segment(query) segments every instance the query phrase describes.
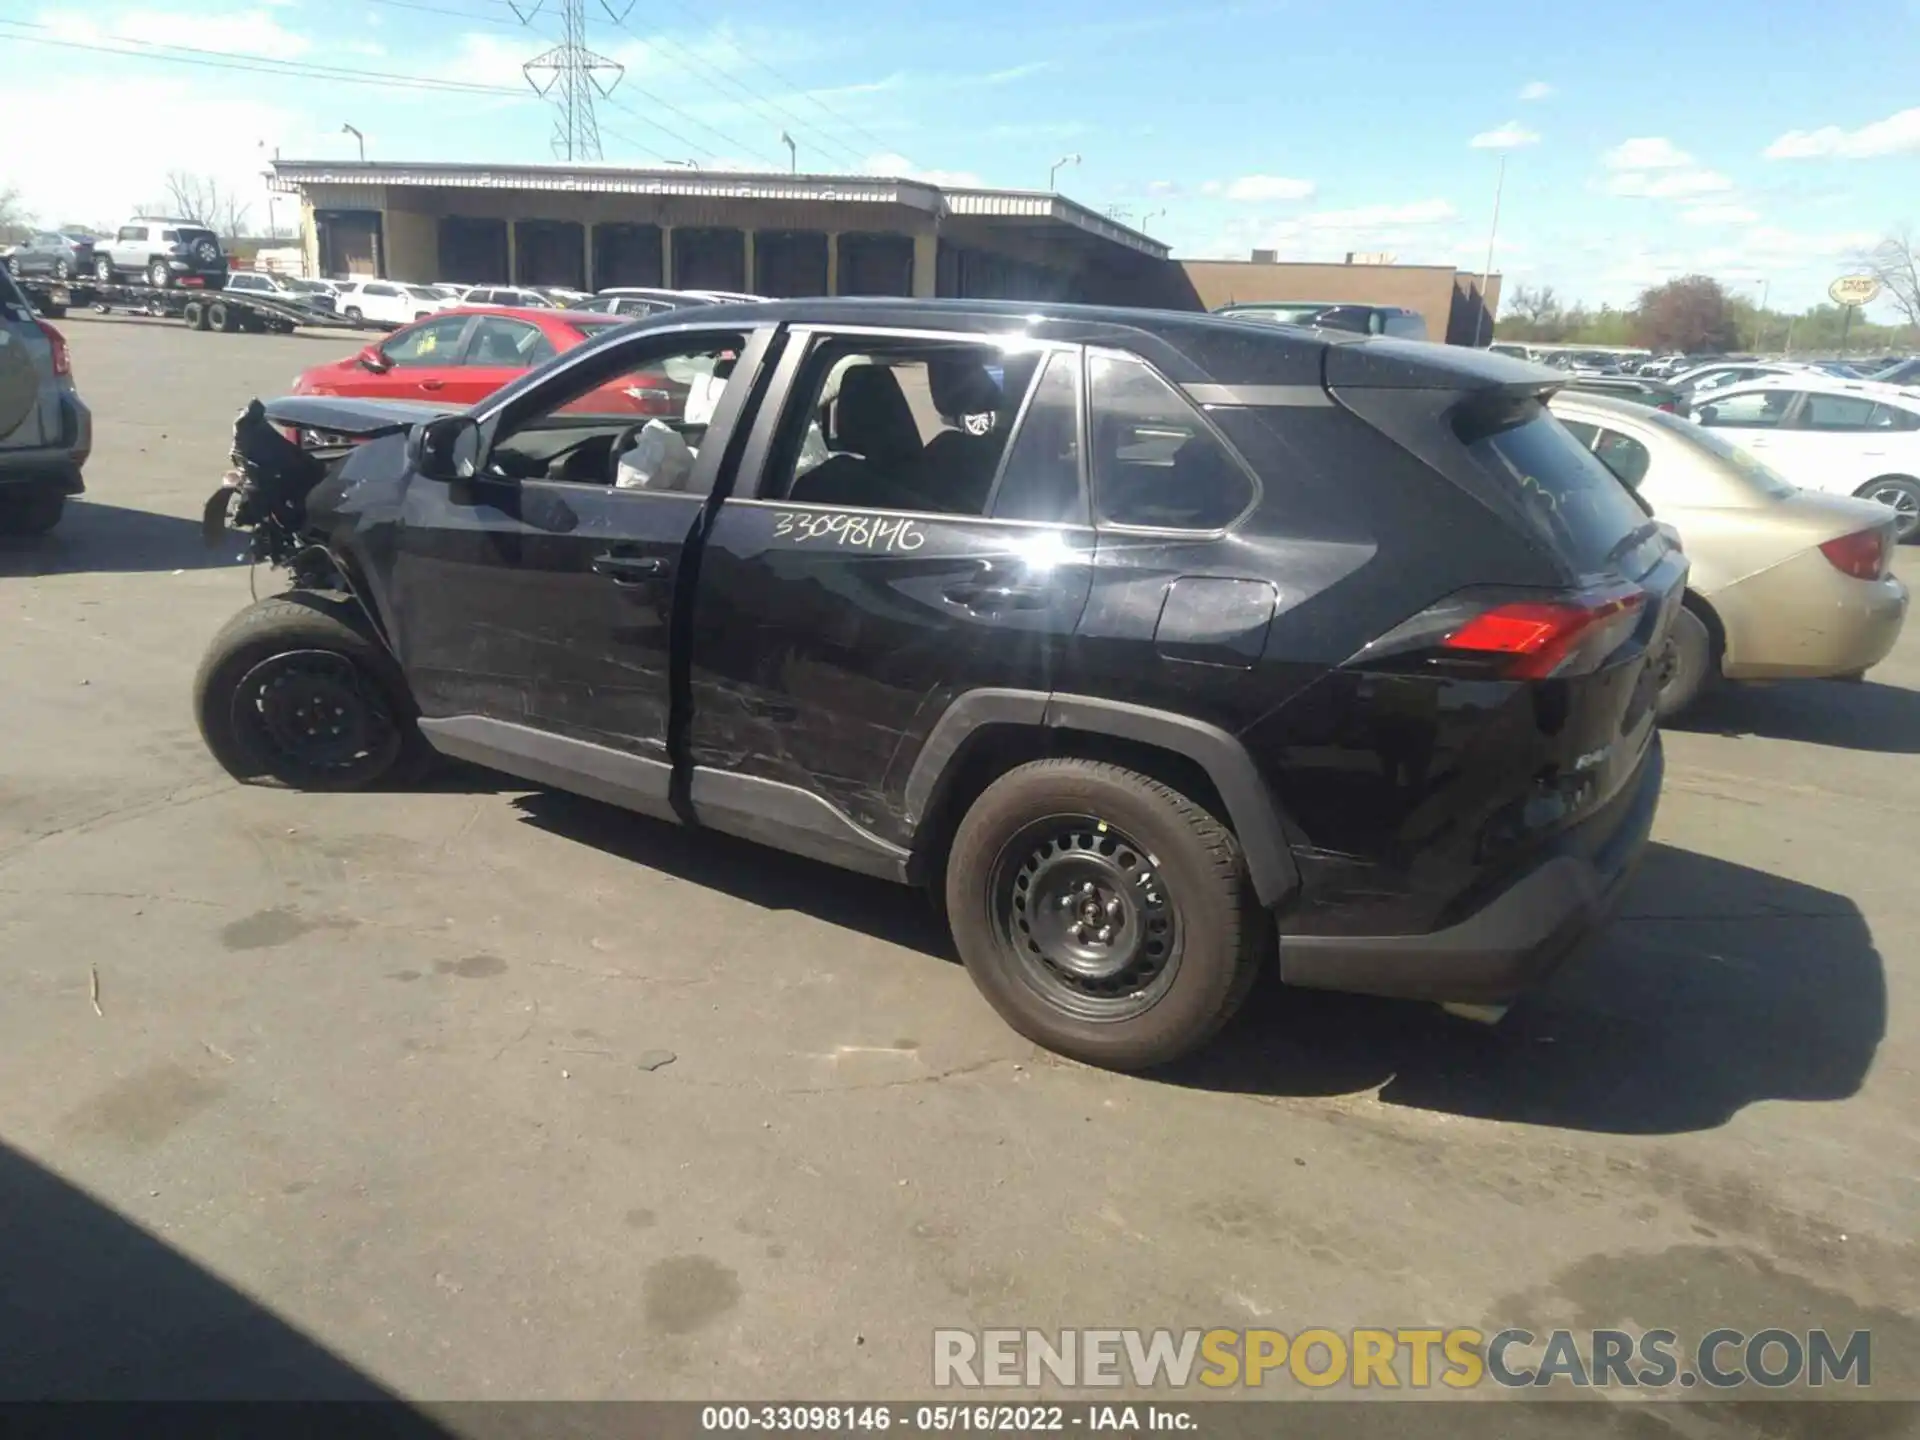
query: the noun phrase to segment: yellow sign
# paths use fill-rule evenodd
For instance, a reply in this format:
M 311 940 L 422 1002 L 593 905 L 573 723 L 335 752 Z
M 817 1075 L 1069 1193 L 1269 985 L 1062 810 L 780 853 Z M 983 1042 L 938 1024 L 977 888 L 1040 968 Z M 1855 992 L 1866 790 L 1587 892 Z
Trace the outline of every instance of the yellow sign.
M 1838 278 L 1829 286 L 1829 295 L 1833 302 L 1844 307 L 1857 307 L 1866 305 L 1877 297 L 1882 287 L 1879 278 L 1869 274 L 1855 274 Z

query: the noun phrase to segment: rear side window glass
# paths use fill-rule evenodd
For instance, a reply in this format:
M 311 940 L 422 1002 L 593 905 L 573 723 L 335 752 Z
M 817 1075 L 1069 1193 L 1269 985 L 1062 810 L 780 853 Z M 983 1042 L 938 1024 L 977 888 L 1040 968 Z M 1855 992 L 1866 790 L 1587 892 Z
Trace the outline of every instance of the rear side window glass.
M 1062 524 L 1087 524 L 1086 507 L 1081 488 L 1078 399 L 1079 355 L 1060 351 L 1049 358 L 1014 435 L 988 512 L 995 518 Z
M 1799 428 L 1836 431 L 1858 431 L 1868 429 L 1874 411 L 1879 408 L 1871 399 L 1858 396 L 1828 394 L 1813 392 L 1808 394 L 1798 421 Z
M 163 230 L 161 234 L 160 238 L 163 243 L 176 243 L 180 238 L 180 233 L 176 230 Z
M 1230 524 L 1251 505 L 1255 493 L 1251 478 L 1196 411 L 1173 386 L 1144 363 L 1131 357 L 1096 355 L 1089 362 L 1092 468 L 1097 516 L 1102 524 L 1186 530 L 1215 530 Z
M 1883 404 L 1876 404 L 1868 423 L 1868 428 L 1874 430 L 1894 430 L 1905 431 L 1920 428 L 1920 418 L 1914 412 Z
M 1428 338 L 1427 326 L 1423 317 L 1416 313 L 1394 313 L 1387 315 L 1384 326 L 1384 333 L 1391 337 L 1424 340 Z
M 1646 514 L 1612 472 L 1539 405 L 1531 403 L 1522 422 L 1470 441 L 1468 449 L 1483 466 L 1511 489 L 1539 537 L 1584 572 L 1603 570 L 1625 539 L 1646 523 Z
M 1703 426 L 1733 428 L 1774 428 L 1779 426 L 1795 394 L 1781 389 L 1747 392 L 1712 400 L 1699 407 L 1693 419 Z
M 1591 447 L 1594 454 L 1628 487 L 1637 490 L 1645 478 L 1651 462 L 1650 454 L 1646 446 L 1636 439 L 1618 432 L 1602 430 L 1598 442 Z

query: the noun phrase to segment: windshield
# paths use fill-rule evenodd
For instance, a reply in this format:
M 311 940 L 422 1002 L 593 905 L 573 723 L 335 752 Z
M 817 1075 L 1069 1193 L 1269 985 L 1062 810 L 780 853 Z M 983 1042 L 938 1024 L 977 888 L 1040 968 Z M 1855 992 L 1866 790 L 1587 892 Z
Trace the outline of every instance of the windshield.
M 1324 303 L 1253 307 L 1241 309 L 1231 309 L 1220 312 L 1233 318 L 1265 320 L 1272 323 L 1311 326 L 1316 324 L 1320 318 L 1330 307 Z
M 1689 421 L 1677 419 L 1655 412 L 1652 419 L 1728 464 L 1745 480 L 1770 497 L 1779 498 L 1796 493 L 1797 488 L 1752 454 L 1731 442 L 1723 435 Z
M 1529 404 L 1519 423 L 1471 441 L 1467 448 L 1484 465 L 1518 492 L 1527 515 L 1542 538 L 1588 573 L 1604 569 L 1611 563 L 1625 539 L 1646 524 L 1647 516 L 1624 485 L 1540 404 Z
M 301 279 L 288 279 L 282 282 L 289 288 L 299 292 L 308 293 L 319 293 L 324 291 L 324 287 L 313 281 Z

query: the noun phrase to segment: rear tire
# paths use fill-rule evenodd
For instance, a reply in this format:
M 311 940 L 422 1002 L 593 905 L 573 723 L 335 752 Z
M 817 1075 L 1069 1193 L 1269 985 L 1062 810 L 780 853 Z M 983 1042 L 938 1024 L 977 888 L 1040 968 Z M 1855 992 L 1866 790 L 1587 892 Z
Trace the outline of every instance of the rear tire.
M 156 260 L 151 263 L 148 272 L 149 283 L 154 287 L 163 289 L 168 288 L 171 276 L 169 268 L 165 262 L 160 260 Z
M 215 300 L 207 303 L 206 314 L 208 327 L 223 334 L 233 333 L 239 329 L 239 315 L 223 301 Z
M 956 945 L 976 985 L 1011 1027 L 1042 1046 L 1084 1062 L 1120 1071 L 1165 1065 L 1202 1047 L 1238 1011 L 1255 979 L 1265 928 L 1234 836 L 1219 820 L 1181 793 L 1147 776 L 1116 765 L 1070 758 L 1037 761 L 1016 767 L 987 787 L 962 819 L 950 848 L 944 897 Z
M 1683 604 L 1675 617 L 1665 649 L 1657 660 L 1659 679 L 1656 701 L 1656 714 L 1661 723 L 1672 720 L 1696 702 L 1711 686 L 1718 673 L 1712 634 L 1705 622 L 1692 608 Z
M 344 314 L 347 318 L 353 321 L 358 322 L 364 319 L 363 312 L 357 307 L 350 306 L 345 309 Z
M 1875 478 L 1855 493 L 1860 498 L 1872 499 L 1887 505 L 1895 511 L 1896 542 L 1904 544 L 1920 536 L 1920 479 L 1898 475 Z
M 33 537 L 46 534 L 56 526 L 64 513 L 65 495 L 55 490 L 29 490 L 21 493 L 0 493 L 0 535 Z
M 210 324 L 206 305 L 201 300 L 190 300 L 183 306 L 182 317 L 188 328 L 197 331 L 205 331 Z
M 114 272 L 112 262 L 108 257 L 102 256 L 96 258 L 94 265 L 94 276 L 99 283 L 106 284 L 112 284 L 114 277 Z
M 71 278 L 72 268 L 69 261 L 62 259 L 55 262 L 53 273 L 55 278 L 61 281 L 67 281 Z
M 246 783 L 272 781 L 296 790 L 355 791 L 418 773 L 431 753 L 416 728 L 414 708 L 399 669 L 352 602 L 313 592 L 296 591 L 256 602 L 232 618 L 213 639 L 195 677 L 192 700 L 201 734 L 214 759 L 233 777 Z

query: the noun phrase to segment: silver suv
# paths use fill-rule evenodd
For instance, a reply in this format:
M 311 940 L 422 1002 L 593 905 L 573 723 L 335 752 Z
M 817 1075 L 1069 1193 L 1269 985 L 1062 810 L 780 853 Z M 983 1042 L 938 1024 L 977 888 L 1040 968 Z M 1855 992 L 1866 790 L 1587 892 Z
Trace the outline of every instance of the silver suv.
M 75 391 L 67 342 L 57 329 L 35 315 L 11 277 L 0 270 L 0 535 L 39 535 L 53 528 L 62 514 L 66 496 L 83 491 L 81 470 L 90 453 L 92 434 L 90 413 Z
M 209 228 L 191 220 L 138 216 L 120 227 L 113 236 L 96 241 L 93 254 L 93 273 L 98 282 L 111 283 L 117 279 L 136 276 L 157 288 L 165 288 L 179 281 L 194 278 L 211 288 L 223 282 L 228 268 L 217 234 Z

